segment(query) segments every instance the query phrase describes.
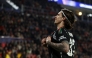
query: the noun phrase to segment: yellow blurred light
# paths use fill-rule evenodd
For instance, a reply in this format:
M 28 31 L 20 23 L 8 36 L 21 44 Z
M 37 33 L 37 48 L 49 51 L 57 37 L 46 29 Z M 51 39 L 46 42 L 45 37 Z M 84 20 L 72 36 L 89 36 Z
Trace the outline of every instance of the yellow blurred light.
M 78 15 L 81 16 L 82 14 L 82 12 L 78 12 Z

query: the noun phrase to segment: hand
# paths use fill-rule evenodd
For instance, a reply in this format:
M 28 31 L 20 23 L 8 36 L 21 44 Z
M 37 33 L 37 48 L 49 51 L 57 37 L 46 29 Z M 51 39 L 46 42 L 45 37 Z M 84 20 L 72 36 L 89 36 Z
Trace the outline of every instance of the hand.
M 46 39 L 46 40 L 47 45 L 50 41 L 51 43 L 51 36 L 48 36 Z
M 44 46 L 46 45 L 46 38 L 44 38 L 41 40 L 42 46 Z

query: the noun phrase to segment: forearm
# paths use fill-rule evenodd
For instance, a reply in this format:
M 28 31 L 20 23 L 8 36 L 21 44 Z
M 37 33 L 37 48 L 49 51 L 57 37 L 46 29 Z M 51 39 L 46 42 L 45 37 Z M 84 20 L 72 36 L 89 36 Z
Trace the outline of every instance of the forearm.
M 61 52 L 64 51 L 64 52 L 68 52 L 69 48 L 69 45 L 67 41 L 63 41 L 65 42 L 60 43 L 48 42 L 47 44 L 53 48 L 54 49 Z

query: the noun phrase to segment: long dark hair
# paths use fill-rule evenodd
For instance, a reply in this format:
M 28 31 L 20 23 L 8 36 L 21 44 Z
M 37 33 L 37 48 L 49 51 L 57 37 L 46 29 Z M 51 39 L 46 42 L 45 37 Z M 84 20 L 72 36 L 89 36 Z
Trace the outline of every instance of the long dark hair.
M 60 10 L 63 11 L 62 16 L 66 18 L 64 21 L 65 28 L 67 29 L 71 29 L 72 28 L 75 21 L 75 18 L 73 12 L 68 10 Z

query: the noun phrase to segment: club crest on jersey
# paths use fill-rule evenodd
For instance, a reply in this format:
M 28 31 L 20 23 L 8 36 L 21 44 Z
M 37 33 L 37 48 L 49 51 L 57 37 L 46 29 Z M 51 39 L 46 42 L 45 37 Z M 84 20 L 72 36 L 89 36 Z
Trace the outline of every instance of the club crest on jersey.
M 56 39 L 56 35 L 55 37 L 56 31 L 53 35 L 53 39 L 57 40 Z

